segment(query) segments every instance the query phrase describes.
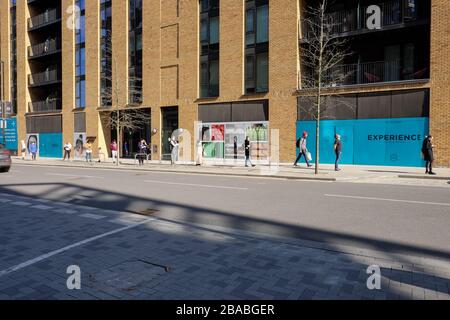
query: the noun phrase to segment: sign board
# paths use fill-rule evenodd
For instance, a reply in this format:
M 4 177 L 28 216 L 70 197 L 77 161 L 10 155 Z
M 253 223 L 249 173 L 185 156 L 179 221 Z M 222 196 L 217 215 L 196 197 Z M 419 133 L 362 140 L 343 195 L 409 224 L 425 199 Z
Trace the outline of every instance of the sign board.
M 5 119 L 10 119 L 13 113 L 13 107 L 11 102 L 7 101 L 1 101 L 1 116 Z

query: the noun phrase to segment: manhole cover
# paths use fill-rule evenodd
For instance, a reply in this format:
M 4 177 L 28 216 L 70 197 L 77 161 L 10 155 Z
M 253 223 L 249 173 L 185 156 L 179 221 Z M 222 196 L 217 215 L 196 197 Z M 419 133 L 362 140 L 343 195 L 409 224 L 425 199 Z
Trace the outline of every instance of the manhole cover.
M 89 282 L 89 287 L 104 291 L 116 290 L 124 292 L 140 291 L 141 289 L 146 288 L 148 284 L 152 283 L 156 280 L 163 280 L 162 276 L 166 273 L 165 269 L 160 266 L 150 264 L 139 260 L 137 261 L 128 261 L 104 270 L 94 274 L 89 274 L 88 280 Z

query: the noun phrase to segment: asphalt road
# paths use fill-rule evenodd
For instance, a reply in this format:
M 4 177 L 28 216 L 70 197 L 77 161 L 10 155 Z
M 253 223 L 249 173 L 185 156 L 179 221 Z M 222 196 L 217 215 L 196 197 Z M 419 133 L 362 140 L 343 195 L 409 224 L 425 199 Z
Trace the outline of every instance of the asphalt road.
M 0 194 L 5 193 L 46 199 L 86 206 L 157 216 L 171 221 L 186 222 L 202 225 L 217 226 L 279 236 L 318 241 L 333 245 L 348 245 L 388 252 L 445 259 L 450 259 L 450 192 L 448 188 L 371 184 L 277 180 L 271 179 L 157 173 L 95 169 L 40 167 L 16 165 L 9 174 L 0 174 Z

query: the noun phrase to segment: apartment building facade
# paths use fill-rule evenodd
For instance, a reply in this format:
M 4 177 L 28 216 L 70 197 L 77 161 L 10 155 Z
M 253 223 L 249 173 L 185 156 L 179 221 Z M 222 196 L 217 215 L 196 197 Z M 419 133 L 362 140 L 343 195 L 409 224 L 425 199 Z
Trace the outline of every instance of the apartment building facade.
M 184 156 L 194 157 L 199 144 L 207 160 L 220 163 L 242 159 L 244 155 L 242 144 L 247 135 L 252 141 L 252 156 L 263 163 L 273 161 L 290 162 L 296 158 L 296 139 L 305 130 L 314 135 L 313 117 L 307 111 L 304 95 L 308 90 L 301 79 L 307 70 L 302 64 L 302 53 L 308 44 L 308 31 L 301 24 L 305 6 L 316 4 L 315 0 L 162 0 L 154 1 L 132 0 L 124 1 L 98 0 L 0 0 L 0 53 L 3 68 L 4 100 L 13 102 L 15 116 L 10 122 L 17 134 L 11 133 L 9 147 L 37 140 L 41 157 L 62 157 L 63 143 L 70 142 L 76 146 L 87 140 L 93 141 L 94 152 L 107 154 L 111 140 L 119 138 L 123 156 L 134 157 L 140 138 L 149 142 L 153 160 L 167 159 L 170 155 L 169 137 L 175 132 L 187 140 L 187 131 L 191 136 L 189 148 L 185 145 Z M 344 137 L 345 164 L 420 165 L 420 140 L 430 133 L 435 137 L 437 163 L 450 166 L 450 145 L 449 35 L 450 3 L 445 0 L 416 1 L 412 0 L 346 0 L 330 6 L 329 11 L 341 25 L 335 31 L 337 37 L 347 38 L 351 53 L 339 68 L 351 75 L 343 82 L 329 85 L 330 96 L 326 103 L 331 106 L 322 124 L 321 162 L 329 162 L 334 132 Z M 118 109 L 124 114 L 138 110 L 148 115 L 148 123 L 138 128 L 123 128 L 120 138 L 107 120 Z M 369 4 L 378 4 L 383 13 L 381 30 L 368 30 L 363 23 L 366 9 Z M 332 99 L 337 94 L 346 101 L 347 108 Z M 313 152 L 314 138 L 309 146 Z

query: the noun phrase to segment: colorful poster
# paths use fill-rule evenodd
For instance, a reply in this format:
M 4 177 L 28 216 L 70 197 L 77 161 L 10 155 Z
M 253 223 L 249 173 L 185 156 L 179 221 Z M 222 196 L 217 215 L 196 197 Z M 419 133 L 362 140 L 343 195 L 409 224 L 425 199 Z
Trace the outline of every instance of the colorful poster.
M 4 121 L 0 117 L 0 144 L 5 144 L 6 149 L 7 149 L 14 152 L 17 151 L 18 145 L 17 125 L 16 118 L 11 118 Z M 5 134 L 3 137 L 3 125 L 5 125 Z
M 31 148 L 29 147 L 34 145 L 37 150 L 37 156 L 39 156 L 39 134 L 27 134 L 25 143 L 26 143 L 28 154 L 31 155 L 30 149 Z
M 212 125 L 211 128 L 212 135 L 211 138 L 212 141 L 224 141 L 225 139 L 225 126 L 223 125 Z
M 83 147 L 86 142 L 86 133 L 74 133 L 74 142 L 73 146 L 74 152 L 74 159 L 76 160 L 80 160 L 84 159 L 84 149 Z

